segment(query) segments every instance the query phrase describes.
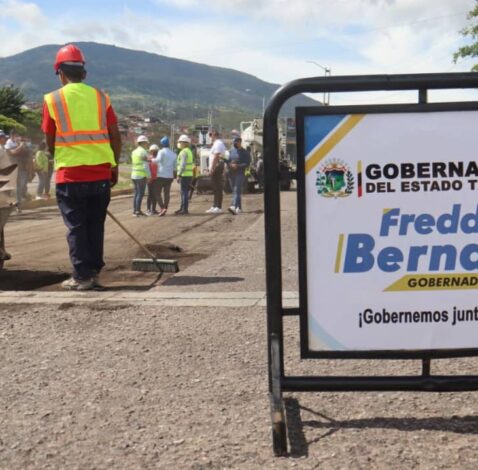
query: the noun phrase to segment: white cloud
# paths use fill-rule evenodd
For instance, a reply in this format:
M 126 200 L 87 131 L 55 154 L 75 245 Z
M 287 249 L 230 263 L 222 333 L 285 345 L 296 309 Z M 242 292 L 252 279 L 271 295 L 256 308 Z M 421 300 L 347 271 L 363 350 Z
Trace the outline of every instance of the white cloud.
M 45 24 L 46 20 L 39 7 L 35 3 L 27 2 L 23 2 L 15 0 L 4 0 L 0 2 L 0 19 L 5 18 L 16 21 L 23 25 L 28 25 L 32 26 L 35 25 L 39 27 L 43 26 Z
M 346 24 L 367 25 L 374 28 L 381 27 L 388 27 L 399 24 L 403 21 L 408 23 L 425 18 L 448 17 L 448 23 L 454 22 L 458 25 L 466 13 L 474 7 L 475 0 L 329 0 L 208 0 L 207 5 L 208 11 L 221 11 L 253 18 L 269 19 L 273 18 L 286 23 L 300 23 L 314 21 L 320 26 L 342 26 Z M 201 0 L 156 0 L 155 3 L 189 9 L 193 6 L 204 10 L 205 3 Z M 461 16 L 460 20 L 455 19 Z
M 107 22 L 92 15 L 83 19 L 73 16 L 66 8 L 54 18 L 45 15 L 35 3 L 16 0 L 0 0 L 0 35 L 10 39 L 0 43 L 0 56 L 10 55 L 44 44 L 83 40 L 94 41 L 161 54 L 211 65 L 232 68 L 249 73 L 269 82 L 282 83 L 301 77 L 324 74 L 319 69 L 306 61 L 312 59 L 331 67 L 333 75 L 409 73 L 469 70 L 471 63 L 464 61 L 455 66 L 452 62 L 452 54 L 463 43 L 459 31 L 466 23 L 466 13 L 474 7 L 476 0 L 318 0 L 209 0 L 206 5 L 202 0 L 155 0 L 164 13 L 168 4 L 185 9 L 185 20 L 168 24 L 165 14 L 141 15 L 125 6 L 110 15 Z M 194 15 L 196 11 L 204 12 L 205 8 L 217 16 Z

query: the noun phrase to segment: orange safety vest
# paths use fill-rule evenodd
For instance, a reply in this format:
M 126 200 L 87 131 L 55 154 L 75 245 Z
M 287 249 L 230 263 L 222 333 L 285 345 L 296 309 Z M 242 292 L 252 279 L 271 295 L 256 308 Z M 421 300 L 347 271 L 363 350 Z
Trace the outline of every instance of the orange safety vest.
M 55 153 L 55 169 L 66 167 L 72 167 L 86 165 L 90 166 L 109 163 L 113 168 L 116 164 L 110 142 L 106 119 L 106 113 L 110 103 L 109 97 L 100 91 L 83 83 L 69 83 L 63 87 L 46 95 L 44 99 L 50 116 L 56 122 Z

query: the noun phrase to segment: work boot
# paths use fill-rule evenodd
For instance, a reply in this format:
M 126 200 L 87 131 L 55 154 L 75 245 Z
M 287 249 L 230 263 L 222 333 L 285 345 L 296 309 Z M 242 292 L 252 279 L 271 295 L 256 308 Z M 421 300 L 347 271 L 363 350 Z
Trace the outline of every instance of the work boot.
M 104 289 L 104 287 L 100 282 L 99 277 L 99 273 L 95 273 L 92 277 L 93 287 L 96 289 Z
M 94 282 L 92 278 L 85 280 L 81 280 L 71 277 L 71 278 L 64 281 L 63 281 L 61 285 L 63 289 L 68 290 L 72 290 L 83 291 L 92 290 L 95 286 Z

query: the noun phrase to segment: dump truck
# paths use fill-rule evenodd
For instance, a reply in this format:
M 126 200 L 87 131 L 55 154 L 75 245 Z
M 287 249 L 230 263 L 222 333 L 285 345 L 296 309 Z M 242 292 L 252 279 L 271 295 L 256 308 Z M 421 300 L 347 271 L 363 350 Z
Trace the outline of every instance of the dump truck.
M 256 168 L 257 162 L 263 154 L 263 119 L 256 118 L 251 121 L 244 121 L 240 123 L 240 132 L 243 147 L 247 149 L 251 155 L 251 167 L 247 181 L 247 186 L 249 191 L 253 191 L 261 185 L 257 175 Z M 290 190 L 292 177 L 291 159 L 287 157 L 287 132 L 284 132 L 281 126 L 279 126 L 279 137 L 280 159 L 279 167 L 280 177 L 280 186 L 281 190 Z

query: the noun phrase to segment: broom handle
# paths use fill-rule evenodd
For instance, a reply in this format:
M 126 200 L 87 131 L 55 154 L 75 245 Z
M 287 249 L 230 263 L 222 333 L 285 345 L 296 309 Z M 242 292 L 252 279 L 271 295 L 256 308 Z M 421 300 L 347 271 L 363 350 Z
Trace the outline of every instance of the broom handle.
M 156 262 L 157 261 L 155 255 L 149 250 L 130 232 L 126 228 L 107 208 L 107 213 L 109 217 L 115 221 L 118 226 L 120 226 L 123 231 L 149 256 L 152 260 Z

